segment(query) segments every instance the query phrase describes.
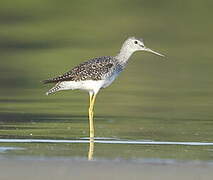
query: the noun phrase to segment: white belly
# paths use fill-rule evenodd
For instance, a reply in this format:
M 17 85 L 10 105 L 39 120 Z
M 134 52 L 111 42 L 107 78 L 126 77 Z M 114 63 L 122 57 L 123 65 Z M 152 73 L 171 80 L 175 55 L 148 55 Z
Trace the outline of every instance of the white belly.
M 95 81 L 91 80 L 79 81 L 65 81 L 60 83 L 60 90 L 76 90 L 74 89 L 84 90 L 89 92 L 91 91 L 95 93 L 96 93 L 102 88 L 104 88 L 108 86 L 114 81 L 115 77 L 116 76 L 111 76 L 113 77 L 103 80 L 99 80 Z
M 65 81 L 60 83 L 60 88 L 61 86 L 60 90 L 69 90 L 69 89 L 73 90 L 77 89 L 89 91 L 98 92 L 100 88 L 104 85 L 104 80 L 93 81 L 91 80 L 86 80 L 84 81 Z

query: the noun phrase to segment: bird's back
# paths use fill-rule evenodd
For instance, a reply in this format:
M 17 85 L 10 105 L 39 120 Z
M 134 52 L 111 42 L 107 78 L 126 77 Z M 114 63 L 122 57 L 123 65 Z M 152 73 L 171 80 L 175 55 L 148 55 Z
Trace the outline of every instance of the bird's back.
M 80 64 L 72 69 L 66 73 L 62 75 L 58 76 L 54 78 L 49 79 L 42 81 L 45 83 L 56 83 L 64 81 L 76 81 L 95 80 L 101 80 L 107 76 L 110 76 L 113 72 L 115 69 L 117 65 L 117 61 L 114 57 L 110 56 L 105 56 L 101 57 L 95 58 Z

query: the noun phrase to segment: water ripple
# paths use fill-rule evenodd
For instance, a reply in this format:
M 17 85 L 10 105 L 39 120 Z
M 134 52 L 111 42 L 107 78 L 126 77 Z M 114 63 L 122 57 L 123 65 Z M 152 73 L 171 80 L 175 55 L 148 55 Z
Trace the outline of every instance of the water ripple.
M 134 140 L 119 140 L 107 138 L 98 139 L 100 138 L 94 140 L 94 143 L 109 144 L 124 144 L 143 145 L 178 145 L 197 146 L 213 146 L 213 142 L 181 142 L 163 141 L 144 141 Z M 65 140 L 61 140 L 43 139 L 0 139 L 0 143 L 89 143 L 90 141 L 90 140 L 85 138 L 83 139 Z
M 26 148 L 13 147 L 0 147 L 0 153 L 5 152 L 9 150 L 24 150 Z

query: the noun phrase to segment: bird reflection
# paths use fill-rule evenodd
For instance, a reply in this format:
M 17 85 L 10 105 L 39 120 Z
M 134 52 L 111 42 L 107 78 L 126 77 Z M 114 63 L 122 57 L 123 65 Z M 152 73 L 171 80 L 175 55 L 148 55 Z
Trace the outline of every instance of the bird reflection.
M 88 158 L 89 161 L 93 160 L 94 148 L 94 139 L 93 138 L 91 139 L 90 137 L 89 145 Z

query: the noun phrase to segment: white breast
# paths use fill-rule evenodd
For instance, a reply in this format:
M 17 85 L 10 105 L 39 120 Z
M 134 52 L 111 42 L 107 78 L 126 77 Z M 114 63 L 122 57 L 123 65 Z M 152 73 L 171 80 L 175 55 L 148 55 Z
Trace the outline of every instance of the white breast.
M 102 88 L 106 88 L 107 87 L 114 81 L 117 76 L 115 75 L 111 76 L 111 77 L 104 80 L 104 84 L 103 84 Z

